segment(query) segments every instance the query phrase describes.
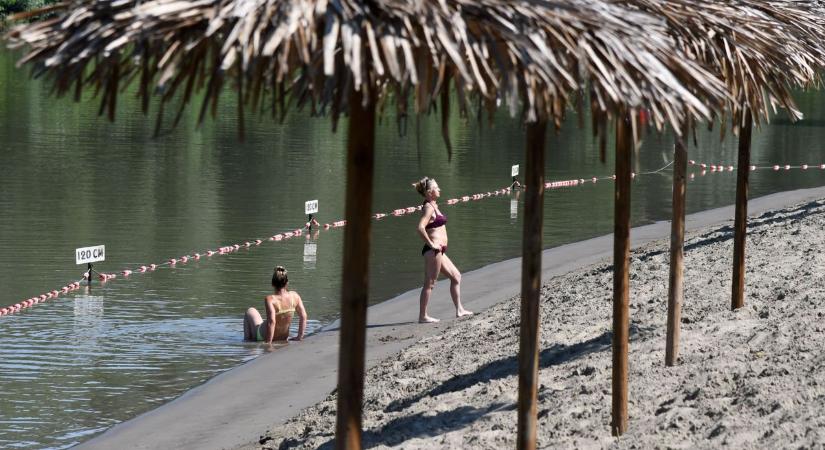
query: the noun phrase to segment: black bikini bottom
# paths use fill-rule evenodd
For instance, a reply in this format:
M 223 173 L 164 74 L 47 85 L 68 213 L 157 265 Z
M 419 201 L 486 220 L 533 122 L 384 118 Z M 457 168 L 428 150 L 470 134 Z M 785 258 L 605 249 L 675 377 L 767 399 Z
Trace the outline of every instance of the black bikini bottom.
M 432 250 L 436 252 L 436 253 L 439 252 L 427 244 L 425 244 L 422 249 L 421 255 L 422 254 L 423 255 L 428 251 Z M 447 246 L 445 245 L 441 246 L 441 250 L 445 255 L 447 250 Z

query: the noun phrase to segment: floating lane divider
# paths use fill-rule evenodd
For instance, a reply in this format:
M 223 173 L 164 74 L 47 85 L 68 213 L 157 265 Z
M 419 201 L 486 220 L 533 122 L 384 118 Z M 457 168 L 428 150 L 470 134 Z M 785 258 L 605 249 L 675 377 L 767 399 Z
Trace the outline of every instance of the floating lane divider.
M 818 164 L 802 164 L 794 165 L 788 164 L 778 165 L 780 164 L 758 166 L 753 164 L 749 166 L 749 171 L 764 170 L 771 170 L 776 172 L 794 170 L 825 170 L 825 162 Z M 702 163 L 694 160 L 689 160 L 688 165 L 701 168 L 700 177 L 710 173 L 733 172 L 737 166 L 733 165 Z M 690 179 L 694 179 L 696 174 L 691 172 Z
M 257 238 L 234 244 L 172 258 L 162 262 L 142 265 L 122 270 L 118 273 L 99 273 L 95 271 L 84 272 L 81 279 L 61 287 L 16 303 L 0 309 L 0 316 L 10 315 L 39 304 L 56 299 L 60 296 L 79 289 L 82 281 L 88 281 L 89 277 L 95 274 L 104 283 L 119 277 L 128 277 L 134 274 L 146 274 L 163 267 L 172 267 L 194 261 L 215 256 L 232 254 L 240 250 L 260 246 L 264 241 L 279 242 L 303 235 L 305 229 L 311 229 L 312 223 L 321 225 L 311 217 L 304 227 L 276 234 L 266 238 Z M 615 175 L 545 182 L 545 190 L 575 187 L 604 180 L 616 180 Z M 491 197 L 509 194 L 512 189 L 512 185 L 499 189 L 445 200 L 447 205 L 480 200 Z M 779 165 L 759 166 L 751 165 L 749 170 L 768 169 L 775 171 L 796 169 L 805 170 L 814 169 L 825 170 L 825 164 L 810 164 L 792 165 Z M 707 173 L 733 172 L 735 165 L 699 163 L 691 159 L 688 165 L 702 168 L 700 175 Z M 411 214 L 422 209 L 421 205 L 372 214 L 373 219 L 380 220 L 390 216 L 401 216 Z M 346 220 L 338 220 L 323 225 L 324 230 L 346 227 Z M 657 174 L 673 164 L 669 163 L 661 168 L 650 172 L 641 172 L 637 175 Z M 631 173 L 632 178 L 636 177 L 637 173 Z M 689 178 L 694 178 L 695 173 L 691 173 Z M 317 212 L 317 200 L 314 207 Z
M 81 287 L 81 281 L 87 279 L 87 274 L 84 273 L 83 278 L 80 280 L 72 282 L 58 289 L 52 290 L 40 295 L 32 297 L 6 307 L 0 308 L 0 316 L 10 315 L 19 311 L 33 306 L 37 304 L 44 303 L 49 300 L 57 299 L 61 294 L 65 294 L 78 289 Z

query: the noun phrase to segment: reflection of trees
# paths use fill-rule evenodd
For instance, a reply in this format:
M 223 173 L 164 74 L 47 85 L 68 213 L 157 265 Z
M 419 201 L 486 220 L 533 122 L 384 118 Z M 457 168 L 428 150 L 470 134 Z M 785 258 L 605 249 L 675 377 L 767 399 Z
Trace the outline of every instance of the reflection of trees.
M 32 274 L 51 272 L 53 278 L 33 280 L 16 274 L 13 280 L 1 280 L 13 297 L 33 294 L 31 286 L 53 286 L 75 277 L 76 268 L 66 266 L 63 255 L 70 255 L 75 246 L 92 241 L 117 243 L 112 254 L 143 260 L 161 253 L 170 257 L 170 252 L 187 252 L 218 237 L 209 230 L 211 208 L 203 208 L 199 199 L 206 198 L 209 202 L 210 175 L 200 176 L 211 163 L 202 153 L 203 145 L 194 144 L 200 135 L 184 123 L 179 130 L 162 140 L 152 140 L 153 123 L 140 115 L 121 115 L 116 125 L 97 115 L 98 99 L 85 98 L 77 104 L 69 99 L 55 100 L 38 80 L 31 81 L 13 65 L 17 55 L 0 50 L 0 121 L 3 133 L 5 170 L 14 175 L 0 180 L 4 201 L 2 216 L 12 223 L 3 226 L 3 237 L 27 242 L 35 235 L 50 235 L 48 254 L 56 256 L 44 258 L 44 252 L 25 252 L 21 262 L 37 268 Z M 179 234 L 180 243 L 157 238 L 167 227 L 192 229 L 196 232 Z M 130 104 L 125 110 L 139 111 L 131 89 L 126 91 L 118 100 Z
M 44 7 L 57 2 L 57 0 L 0 0 L 0 19 L 3 19 L 12 14 Z M 1 27 L 0 31 L 3 31 Z
M 282 125 L 266 113 L 246 116 L 246 142 L 238 143 L 235 93 L 227 91 L 217 106 L 218 121 L 207 117 L 198 130 L 199 98 L 193 99 L 176 130 L 169 129 L 176 113 L 175 100 L 168 104 L 160 139 L 153 139 L 156 98 L 147 117 L 125 112 L 139 110 L 133 87 L 117 97 L 124 105 L 114 125 L 97 116 L 99 100 L 86 98 L 80 103 L 52 99 L 39 81 L 30 81 L 12 65 L 16 56 L 6 51 L 0 53 L 0 129 L 3 133 L 5 168 L 15 181 L 0 180 L 3 233 L 6 239 L 24 241 L 51 221 L 49 246 L 66 241 L 48 252 L 70 254 L 75 240 L 97 239 L 118 242 L 120 254 L 140 259 L 171 256 L 296 226 L 304 222 L 303 201 L 319 198 L 321 223 L 344 217 L 344 134 L 333 134 L 327 121 L 289 113 Z M 388 107 L 377 131 L 374 204 L 377 211 L 419 204 L 420 198 L 409 185 L 423 174 L 439 179 L 446 199 L 508 185 L 510 165 L 523 162 L 524 145 L 522 127 L 504 111 L 497 111 L 491 128 L 485 111 L 481 124 L 471 107 L 468 119 L 460 118 L 455 100 L 448 123 L 455 154 L 450 162 L 442 139 L 440 117 L 408 117 L 406 136 L 400 137 L 394 108 Z M 612 232 L 613 183 L 602 180 L 596 185 L 547 192 L 545 207 L 545 246 Z M 509 199 L 500 198 L 458 207 L 451 217 L 450 238 L 465 243 L 462 258 L 479 264 L 519 254 L 520 223 L 509 223 Z M 825 139 L 825 107 L 819 93 L 799 93 L 797 100 L 807 120 L 792 127 L 780 116 L 753 137 L 753 163 L 812 163 L 825 159 L 816 146 Z M 585 110 L 580 120 L 572 109 L 558 132 L 548 132 L 546 178 L 552 180 L 609 175 L 614 172 L 612 132 L 608 131 L 606 164 L 599 162 L 598 141 L 592 137 L 589 113 Z M 384 221 L 374 229 L 387 233 L 374 242 L 375 260 L 400 279 L 419 281 L 419 273 L 398 274 L 400 264 L 418 265 L 418 242 L 407 217 Z M 647 176 L 634 182 L 632 198 L 634 224 L 669 218 L 671 195 L 670 170 L 663 175 Z M 731 175 L 709 175 L 688 183 L 688 212 L 732 203 L 735 180 Z M 701 124 L 697 132 L 698 145 L 691 144 L 688 158 L 711 163 L 735 164 L 736 140 L 728 130 L 726 141 L 720 143 L 718 126 L 710 132 Z M 661 134 L 648 132 L 634 163 L 635 171 L 656 170 L 672 158 L 673 134 Z M 816 182 L 813 175 L 756 173 L 751 177 L 752 195 Z M 43 251 L 22 262 L 56 272 L 59 282 L 65 281 L 66 268 L 59 261 L 43 261 Z M 0 279 L 14 293 L 22 293 L 27 285 L 43 285 L 43 280 L 28 279 Z M 337 272 L 335 253 L 320 261 L 316 273 L 327 263 Z M 331 237 L 325 244 L 332 254 L 340 251 Z M 409 252 L 409 259 L 399 259 L 399 246 Z
M 794 165 L 820 163 L 825 162 L 825 152 L 820 144 L 825 141 L 825 104 L 822 100 L 822 94 L 815 91 L 796 92 L 794 96 L 799 108 L 804 115 L 804 119 L 796 124 L 792 124 L 784 114 L 779 114 L 773 124 L 767 127 L 760 133 L 761 137 L 757 155 L 758 159 L 751 158 L 757 164 L 789 164 Z M 752 192 L 756 195 L 770 191 L 785 190 L 823 184 L 816 180 L 794 171 L 793 175 L 767 174 L 762 175 L 765 183 L 756 183 Z

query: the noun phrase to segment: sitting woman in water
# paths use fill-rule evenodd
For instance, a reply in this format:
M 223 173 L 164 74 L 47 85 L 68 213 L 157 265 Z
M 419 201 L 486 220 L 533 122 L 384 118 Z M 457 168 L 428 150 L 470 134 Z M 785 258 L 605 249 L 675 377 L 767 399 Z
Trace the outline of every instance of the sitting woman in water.
M 275 293 L 265 297 L 264 302 L 267 318 L 265 322 L 256 308 L 251 307 L 246 311 L 244 321 L 244 341 L 262 341 L 270 344 L 274 341 L 302 340 L 306 329 L 307 315 L 300 296 L 296 292 L 292 292 L 287 289 L 288 283 L 287 271 L 283 266 L 277 266 L 272 277 L 272 283 Z M 289 339 L 289 328 L 296 311 L 299 317 L 298 335 Z
M 428 315 L 427 310 L 428 303 L 439 274 L 443 274 L 451 280 L 450 292 L 456 311 L 456 317 L 460 317 L 473 314 L 462 306 L 460 299 L 460 287 L 461 273 L 446 254 L 448 241 L 446 228 L 447 218 L 438 208 L 436 201 L 440 196 L 440 190 L 436 181 L 426 176 L 417 183 L 412 184 L 425 199 L 422 208 L 421 218 L 418 224 L 418 232 L 424 242 L 422 252 L 425 262 L 425 280 L 420 296 L 419 323 L 437 323 L 439 320 Z

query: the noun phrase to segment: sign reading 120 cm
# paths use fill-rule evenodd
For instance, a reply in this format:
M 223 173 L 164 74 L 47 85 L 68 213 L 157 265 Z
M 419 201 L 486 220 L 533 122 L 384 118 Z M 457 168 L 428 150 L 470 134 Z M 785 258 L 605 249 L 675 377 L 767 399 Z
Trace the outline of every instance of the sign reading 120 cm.
M 76 264 L 83 264 L 101 261 L 105 261 L 105 245 L 98 245 L 98 246 L 79 248 L 76 249 Z

